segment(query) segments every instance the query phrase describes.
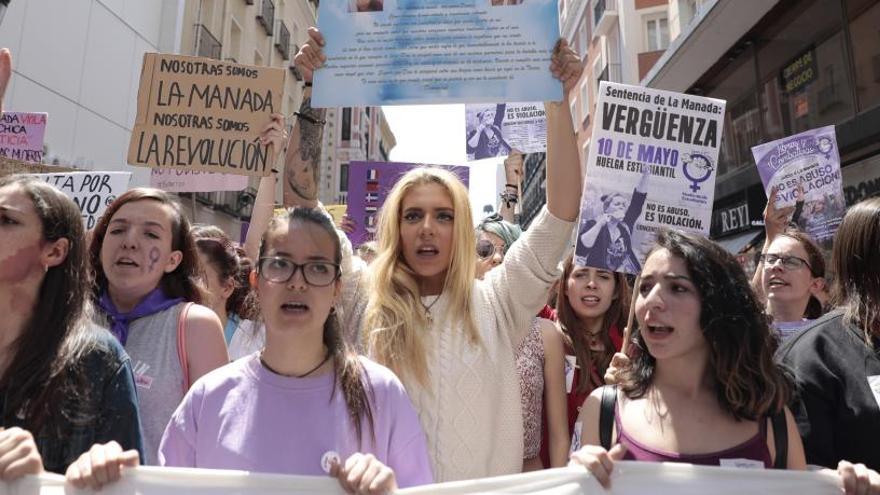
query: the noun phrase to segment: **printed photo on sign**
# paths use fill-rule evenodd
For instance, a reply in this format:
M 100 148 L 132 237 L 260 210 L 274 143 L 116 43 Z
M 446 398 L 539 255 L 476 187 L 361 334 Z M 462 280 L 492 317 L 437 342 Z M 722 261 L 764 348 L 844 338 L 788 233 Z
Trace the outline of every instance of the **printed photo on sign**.
M 81 210 L 84 225 L 87 230 L 94 228 L 98 220 L 104 213 L 109 205 L 120 195 L 127 191 L 131 176 L 130 172 L 71 172 L 62 173 L 32 174 L 57 188 L 73 200 Z
M 717 162 L 725 109 L 725 101 L 603 81 L 600 85 L 587 163 L 575 255 L 576 265 L 634 274 L 638 272 L 660 229 L 667 228 L 708 235 L 710 230 Z
M 135 166 L 244 175 L 265 176 L 270 174 L 272 166 L 269 146 L 261 144 L 258 139 L 260 132 L 270 122 L 271 114 L 282 111 L 285 70 L 279 68 L 248 66 L 212 59 L 153 53 L 145 53 L 138 94 L 137 114 L 128 149 L 128 163 Z
M 558 0 L 532 0 L 516 3 L 515 7 L 506 0 L 496 5 L 496 0 L 322 0 L 319 5 L 318 26 L 326 42 L 324 53 L 327 58 L 325 65 L 315 73 L 313 103 L 314 108 L 364 106 L 391 104 L 560 101 L 563 89 L 548 70 L 553 47 L 559 38 Z
M 0 116 L 0 156 L 28 162 L 41 163 L 43 156 L 44 136 L 48 117 L 47 113 L 9 112 L 3 112 Z
M 546 151 L 546 121 L 543 103 L 530 103 L 520 104 L 513 103 L 509 104 L 479 105 L 465 105 L 466 121 L 466 144 L 468 160 L 476 160 L 507 155 L 513 150 L 528 153 Z
M 826 247 L 830 247 L 835 233 L 845 214 L 846 206 L 835 130 L 833 126 L 827 126 L 753 147 L 752 150 L 768 199 L 772 191 L 776 191 L 776 208 L 795 206 L 792 221 L 815 240 Z
M 467 188 L 469 181 L 469 168 L 465 166 L 431 165 L 411 163 L 383 162 L 373 162 L 351 161 L 349 167 L 348 181 L 349 189 L 347 197 L 348 201 L 346 212 L 353 226 L 353 231 L 347 235 L 355 247 L 373 239 L 377 229 L 380 212 L 387 195 L 399 179 L 407 172 L 413 169 L 423 167 L 435 167 L 447 169 L 455 174 Z

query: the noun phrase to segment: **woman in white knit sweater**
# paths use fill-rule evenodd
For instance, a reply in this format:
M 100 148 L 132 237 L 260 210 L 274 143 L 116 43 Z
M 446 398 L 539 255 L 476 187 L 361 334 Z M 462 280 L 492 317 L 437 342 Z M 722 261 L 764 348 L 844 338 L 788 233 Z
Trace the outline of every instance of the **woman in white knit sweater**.
M 522 470 L 523 436 L 519 383 L 514 365 L 514 349 L 526 333 L 535 314 L 543 307 L 550 287 L 559 276 L 558 264 L 567 248 L 578 211 L 581 188 L 579 159 L 567 98 L 561 102 L 546 102 L 548 137 L 547 180 L 547 206 L 532 223 L 530 228 L 511 248 L 501 266 L 489 273 L 484 281 L 474 281 L 476 258 L 473 222 L 466 188 L 451 173 L 434 168 L 415 169 L 400 179 L 385 201 L 378 227 L 379 255 L 369 269 L 369 279 L 346 305 L 345 319 L 373 358 L 397 372 L 415 406 L 427 436 L 435 479 L 439 482 L 516 473 Z M 553 52 L 550 70 L 562 82 L 566 96 L 579 79 L 583 67 L 579 58 L 562 39 Z M 313 70 L 321 66 L 323 38 L 312 28 L 310 42 L 302 48 L 298 61 Z

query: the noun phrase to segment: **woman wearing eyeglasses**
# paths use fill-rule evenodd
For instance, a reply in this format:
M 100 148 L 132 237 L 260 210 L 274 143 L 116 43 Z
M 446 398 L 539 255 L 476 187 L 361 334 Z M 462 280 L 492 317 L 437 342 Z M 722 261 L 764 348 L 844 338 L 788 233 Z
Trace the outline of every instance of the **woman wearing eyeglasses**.
M 807 234 L 794 228 L 785 227 L 795 207 L 776 208 L 776 192 L 772 191 L 765 213 L 766 240 L 752 283 L 757 293 L 765 304 L 765 311 L 772 320 L 772 326 L 783 342 L 801 330 L 812 320 L 821 316 L 823 312 L 822 304 L 815 295 L 824 288 L 825 262 L 821 250 Z
M 258 267 L 251 275 L 251 284 L 255 287 L 266 329 L 266 345 L 262 351 L 240 359 L 203 377 L 194 384 L 170 419 L 159 449 L 159 461 L 163 466 L 243 470 L 267 473 L 336 476 L 345 490 L 354 493 L 385 493 L 403 487 L 433 482 L 424 433 L 409 398 L 397 377 L 389 370 L 352 352 L 344 341 L 334 306 L 341 294 L 340 265 L 342 257 L 341 244 L 329 217 L 310 208 L 295 208 L 271 221 L 260 245 Z M 93 466 L 87 476 L 68 476 L 81 485 L 84 477 L 92 487 L 109 477 L 91 474 L 104 466 Z

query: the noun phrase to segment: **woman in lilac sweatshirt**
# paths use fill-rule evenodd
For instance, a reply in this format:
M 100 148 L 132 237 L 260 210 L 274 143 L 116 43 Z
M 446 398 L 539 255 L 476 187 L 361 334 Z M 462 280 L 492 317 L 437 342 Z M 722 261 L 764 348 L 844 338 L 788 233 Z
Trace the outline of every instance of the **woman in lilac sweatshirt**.
M 358 493 L 384 493 L 399 488 L 433 482 L 424 435 L 417 416 L 403 386 L 391 371 L 347 349 L 333 307 L 341 292 L 339 264 L 342 256 L 339 240 L 329 219 L 315 210 L 294 207 L 287 216 L 274 218 L 264 236 L 256 271 L 251 274 L 251 284 L 256 287 L 266 328 L 266 348 L 210 373 L 195 383 L 170 420 L 160 445 L 159 462 L 164 466 L 244 470 L 269 473 L 336 476 L 347 491 Z M 94 462 L 102 457 L 86 454 L 80 460 L 81 469 L 68 476 L 75 484 L 95 486 L 118 478 L 119 467 L 127 459 L 120 450 L 105 445 L 104 462 Z

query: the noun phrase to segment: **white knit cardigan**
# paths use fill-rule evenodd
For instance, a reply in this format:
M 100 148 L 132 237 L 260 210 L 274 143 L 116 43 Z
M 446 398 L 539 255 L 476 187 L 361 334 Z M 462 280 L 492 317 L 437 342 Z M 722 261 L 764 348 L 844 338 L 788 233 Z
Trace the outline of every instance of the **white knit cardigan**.
M 523 425 L 520 402 L 520 388 L 515 368 L 514 351 L 529 329 L 531 321 L 546 302 L 549 289 L 560 276 L 559 263 L 566 251 L 574 224 L 555 217 L 544 208 L 529 228 L 509 249 L 502 264 L 488 274 L 484 281 L 476 280 L 472 291 L 472 308 L 482 344 L 476 347 L 468 342 L 461 324 L 448 315 L 447 297 L 443 296 L 429 309 L 434 321 L 427 331 L 428 372 L 429 388 L 408 377 L 400 377 L 417 411 L 427 438 L 435 482 L 443 482 L 518 473 L 523 467 Z M 356 275 L 347 284 L 343 297 L 345 326 L 348 336 L 361 335 L 368 290 L 365 282 Z

